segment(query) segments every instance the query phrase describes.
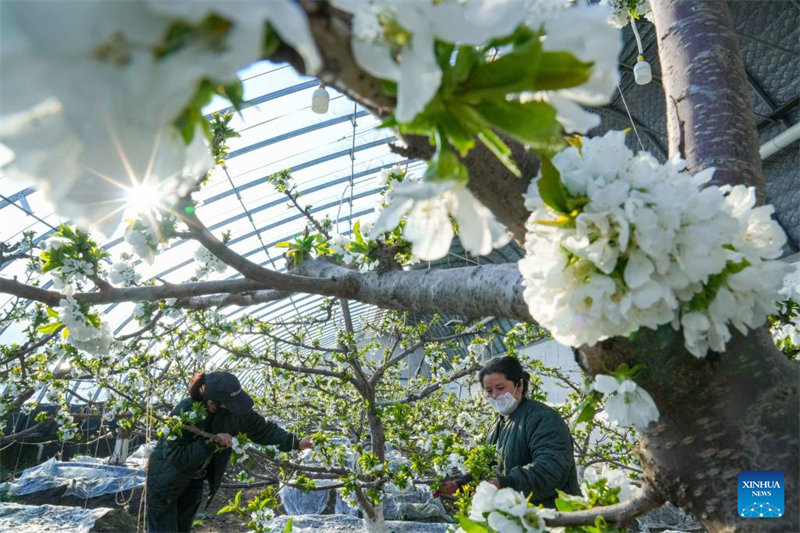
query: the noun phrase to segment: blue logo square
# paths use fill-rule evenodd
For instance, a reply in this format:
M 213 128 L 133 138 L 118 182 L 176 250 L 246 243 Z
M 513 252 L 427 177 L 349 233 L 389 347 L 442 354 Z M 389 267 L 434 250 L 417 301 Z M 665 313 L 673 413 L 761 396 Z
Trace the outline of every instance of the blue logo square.
M 785 513 L 784 482 L 784 474 L 778 471 L 742 471 L 738 477 L 738 514 L 743 517 L 761 518 L 780 517 Z

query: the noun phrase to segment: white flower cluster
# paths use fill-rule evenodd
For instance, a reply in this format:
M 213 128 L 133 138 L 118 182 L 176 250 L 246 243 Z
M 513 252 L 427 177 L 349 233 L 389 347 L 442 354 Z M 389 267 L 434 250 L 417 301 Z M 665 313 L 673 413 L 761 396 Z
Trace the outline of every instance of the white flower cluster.
M 545 519 L 555 518 L 555 510 L 530 506 L 524 495 L 510 488 L 497 489 L 494 485 L 483 481 L 477 488 L 472 500 L 472 505 L 468 516 L 469 520 L 488 528 L 489 532 L 504 533 L 542 533 L 546 531 Z M 463 529 L 459 528 L 456 533 L 464 533 Z
M 140 257 L 149 264 L 152 264 L 158 250 L 159 238 L 154 227 L 150 223 L 146 216 L 137 221 L 137 228 L 131 227 L 124 232 L 124 239 L 131 248 L 134 254 Z
M 800 349 L 800 313 L 791 310 L 787 307 L 787 313 L 788 323 L 779 324 L 774 326 L 771 331 L 773 340 L 779 347 L 786 346 L 790 346 L 796 349 Z M 800 307 L 800 264 L 794 264 L 794 271 L 787 275 L 784 280 L 784 285 L 780 292 L 783 301 L 787 304 L 794 305 Z
M 59 274 L 53 276 L 53 288 L 65 294 L 70 294 L 74 292 L 76 286 L 80 286 L 86 282 L 87 278 L 95 273 L 93 265 L 88 262 L 79 259 L 65 258 L 63 261 L 63 266 L 58 270 Z
M 605 4 L 611 7 L 611 13 L 608 18 L 608 23 L 617 28 L 624 28 L 629 22 L 633 3 L 633 10 L 638 17 L 645 16 L 648 20 L 652 21 L 652 8 L 650 4 L 650 0 L 601 0 L 600 4 Z
M 195 251 L 194 256 L 196 263 L 196 278 L 201 279 L 212 273 L 224 273 L 228 266 L 204 247 L 200 246 Z
M 133 264 L 125 261 L 118 261 L 113 264 L 109 276 L 109 280 L 112 284 L 126 287 L 130 287 L 138 284 L 141 280 L 141 275 L 135 271 Z
M 408 218 L 403 230 L 404 238 L 412 243 L 413 253 L 423 260 L 435 260 L 446 256 L 450 249 L 451 242 L 455 234 L 450 219 L 451 215 L 458 224 L 460 240 L 465 249 L 472 255 L 487 255 L 495 248 L 503 246 L 509 242 L 510 237 L 491 212 L 467 189 L 465 184 L 452 181 L 422 181 L 415 179 L 413 175 L 408 175 L 403 182 L 397 184 L 386 208 L 381 212 L 370 233 L 371 238 L 376 238 L 385 232 L 395 229 L 408 211 Z
M 53 2 L 43 6 L 26 2 L 4 3 L 0 26 L 0 62 L 4 83 L 0 114 L 4 127 L 0 135 L 13 156 L 4 160 L 7 176 L 35 180 L 47 198 L 63 217 L 89 224 L 108 237 L 115 230 L 123 216 L 124 191 L 140 185 L 137 177 L 146 177 L 148 188 L 171 192 L 203 175 L 213 164 L 199 128 L 188 148 L 174 122 L 204 78 L 223 85 L 236 81 L 236 71 L 261 59 L 266 23 L 302 56 L 308 75 L 318 70 L 322 64 L 302 8 L 292 0 L 233 3 L 212 1 L 174 2 L 133 0 L 124 2 Z M 229 21 L 223 37 L 218 28 L 189 34 L 183 45 L 163 55 L 164 37 L 175 20 L 199 26 L 212 13 Z
M 632 484 L 630 478 L 626 475 L 624 471 L 607 468 L 596 469 L 592 467 L 585 469 L 582 490 L 585 497 L 588 497 L 587 484 L 594 484 L 602 479 L 606 479 L 606 486 L 611 489 L 619 488 L 618 497 L 621 503 L 633 497 L 640 489 Z
M 269 531 L 270 522 L 275 516 L 274 510 L 267 508 L 262 508 L 256 510 L 251 513 L 251 519 L 258 530 Z
M 111 422 L 115 419 L 116 415 L 122 411 L 123 403 L 122 398 L 114 398 L 116 399 L 106 401 L 103 407 L 103 414 L 102 419 L 106 422 Z
M 743 333 L 762 324 L 767 314 L 773 309 L 787 265 L 779 260 L 786 237 L 779 225 L 771 219 L 773 206 L 755 207 L 754 190 L 743 186 L 729 187 L 705 186 L 715 170 L 710 168 L 695 175 L 684 174 L 685 162 L 677 159 L 662 165 L 648 153 L 633 154 L 625 145 L 624 133 L 613 131 L 599 138 L 583 139 L 581 148 L 570 147 L 557 154 L 551 162 L 560 173 L 561 189 L 568 214 L 558 213 L 544 202 L 539 190 L 539 179 L 533 181 L 526 196 L 526 207 L 532 212 L 526 225 L 526 257 L 519 262 L 525 288 L 524 297 L 532 316 L 560 342 L 569 346 L 592 345 L 605 338 L 628 335 L 642 327 L 657 328 L 662 324 L 683 325 L 685 347 L 697 357 L 704 357 L 709 348 L 721 352 L 730 338 L 729 324 Z
M 237 437 L 233 437 L 231 447 L 236 458 L 236 463 L 242 463 L 246 461 L 249 456 L 246 451 L 253 446 L 251 442 L 247 442 L 241 445 Z
M 344 264 L 348 264 L 354 261 L 354 256 L 346 248 L 351 242 L 350 238 L 341 234 L 336 234 L 331 237 L 329 245 L 338 254 L 342 255 Z
M 72 439 L 75 435 L 77 431 L 77 427 L 66 403 L 61 403 L 55 417 L 55 421 L 59 429 L 58 430 L 59 438 L 64 441 Z
M 108 325 L 104 320 L 99 329 L 90 323 L 88 318 L 72 295 L 67 295 L 58 302 L 61 309 L 59 317 L 64 326 L 69 330 L 68 342 L 74 346 L 89 353 L 97 355 L 107 355 L 114 340 Z
M 609 419 L 615 421 L 621 425 L 627 427 L 633 425 L 643 429 L 648 427 L 651 422 L 657 422 L 660 415 L 654 401 L 648 392 L 630 379 L 619 380 L 611 375 L 597 374 L 591 387 L 596 391 L 608 395 L 605 401 L 605 409 Z

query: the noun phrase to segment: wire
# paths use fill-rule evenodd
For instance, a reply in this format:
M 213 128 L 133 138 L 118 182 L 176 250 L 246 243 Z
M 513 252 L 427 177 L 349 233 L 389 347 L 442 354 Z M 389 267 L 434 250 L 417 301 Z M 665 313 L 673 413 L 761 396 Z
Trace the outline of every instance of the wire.
M 643 47 L 641 39 L 636 26 L 635 18 L 631 15 L 631 27 L 635 37 L 637 43 L 638 51 L 639 55 L 643 55 Z
M 625 99 L 624 94 L 618 82 L 617 83 L 618 89 L 629 119 L 632 127 L 636 135 L 641 150 L 645 151 L 641 138 L 636 127 L 635 121 L 634 121 Z

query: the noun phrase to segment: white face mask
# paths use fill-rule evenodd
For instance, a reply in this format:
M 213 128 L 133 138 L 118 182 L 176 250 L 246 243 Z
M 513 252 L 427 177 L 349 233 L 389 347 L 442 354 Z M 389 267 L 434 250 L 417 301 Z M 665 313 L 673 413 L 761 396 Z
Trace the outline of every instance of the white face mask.
M 507 392 L 500 395 L 496 398 L 486 398 L 491 406 L 502 415 L 506 416 L 514 412 L 518 405 L 518 400 L 510 393 Z M 515 395 L 518 385 L 517 385 L 514 390 Z

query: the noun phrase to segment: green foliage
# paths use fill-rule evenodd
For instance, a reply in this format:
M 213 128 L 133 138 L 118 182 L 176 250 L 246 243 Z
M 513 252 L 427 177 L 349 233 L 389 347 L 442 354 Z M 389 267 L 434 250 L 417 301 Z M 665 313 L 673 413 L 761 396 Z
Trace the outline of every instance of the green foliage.
M 275 244 L 276 248 L 287 248 L 286 257 L 290 265 L 295 266 L 312 257 L 312 253 L 321 256 L 333 253 L 333 249 L 328 244 L 327 239 L 322 235 L 317 233 L 305 236 L 298 236 L 292 241 L 285 241 Z
M 242 136 L 228 125 L 233 117 L 232 113 L 221 114 L 216 111 L 212 116 L 212 120 L 210 126 L 210 149 L 217 165 L 223 165 L 229 154 L 230 147 L 227 145 L 227 141 L 232 138 L 238 138 Z M 239 84 L 239 91 L 241 91 L 241 84 Z
M 492 130 L 497 130 L 545 154 L 553 154 L 565 145 L 555 111 L 548 103 L 537 101 L 521 102 L 513 96 L 520 93 L 562 89 L 582 84 L 588 80 L 592 64 L 579 61 L 569 52 L 550 52 L 542 49 L 539 33 L 522 28 L 501 42 L 508 51 L 497 58 L 488 56 L 497 50 L 492 44 L 481 50 L 468 46 L 457 46 L 437 42 L 437 56 L 443 76 L 439 92 L 411 122 L 401 123 L 389 118 L 383 125 L 397 127 L 401 134 L 427 135 L 437 149 L 425 175 L 426 179 L 467 181 L 468 171 L 455 154 L 465 155 L 474 148 L 476 136 L 513 174 L 520 176 L 519 170 L 511 159 L 508 147 Z
M 64 259 L 73 259 L 85 261 L 92 265 L 97 269 L 101 260 L 111 255 L 103 249 L 84 231 L 62 224 L 58 231 L 54 232 L 55 237 L 59 237 L 67 241 L 59 247 L 43 251 L 40 255 L 43 274 L 64 267 Z

